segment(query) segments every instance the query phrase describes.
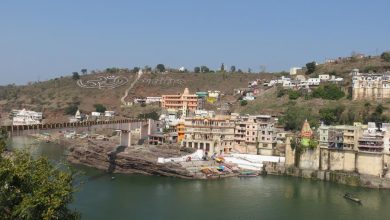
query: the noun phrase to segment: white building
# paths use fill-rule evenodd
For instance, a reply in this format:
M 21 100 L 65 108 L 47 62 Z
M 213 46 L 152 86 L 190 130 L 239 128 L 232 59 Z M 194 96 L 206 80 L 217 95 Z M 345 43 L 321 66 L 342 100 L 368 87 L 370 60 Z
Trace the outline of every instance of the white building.
M 294 67 L 290 68 L 290 75 L 296 75 L 298 70 L 299 70 L 303 69 L 299 67 Z
M 99 112 L 93 112 L 92 111 L 91 116 L 96 117 L 102 116 L 101 115 L 101 113 Z
M 208 91 L 208 97 L 212 98 L 219 99 L 220 95 L 221 92 L 219 91 Z
M 157 103 L 161 103 L 162 99 L 162 97 L 146 97 L 145 103 L 148 104 Z
M 318 78 L 322 81 L 328 81 L 330 78 L 329 74 L 320 74 Z
M 320 78 L 309 78 L 307 81 L 308 85 L 311 86 L 316 86 L 320 85 Z
M 12 111 L 13 121 L 13 125 L 32 125 L 41 124 L 42 122 L 43 116 L 42 112 L 28 111 L 25 109 L 21 110 L 14 110 Z
M 114 117 L 115 115 L 115 111 L 105 111 L 104 116 L 107 117 Z

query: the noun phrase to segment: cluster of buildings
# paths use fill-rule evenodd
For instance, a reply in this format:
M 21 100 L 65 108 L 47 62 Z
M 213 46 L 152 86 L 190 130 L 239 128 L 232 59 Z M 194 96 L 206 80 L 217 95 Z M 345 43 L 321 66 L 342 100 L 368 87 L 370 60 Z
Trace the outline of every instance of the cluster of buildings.
M 322 83 L 334 83 L 338 84 L 342 83 L 344 79 L 340 77 L 337 77 L 333 75 L 325 74 L 321 74 L 317 76 L 319 77 L 311 78 L 306 78 L 305 76 L 301 75 L 293 75 L 294 78 L 286 77 L 283 76 L 277 79 L 266 82 L 262 85 L 270 87 L 277 86 L 281 86 L 285 88 L 305 88 L 309 87 L 318 86 Z
M 25 109 L 21 109 L 23 110 L 12 110 L 11 115 L 10 115 L 12 119 L 12 125 L 34 125 L 41 124 L 43 119 L 43 113 L 41 112 L 29 111 Z
M 108 120 L 112 119 L 115 115 L 115 111 L 105 111 L 104 113 L 102 112 L 91 112 L 91 114 L 90 115 L 79 112 L 81 111 L 79 110 L 78 109 L 74 116 L 70 117 L 69 120 L 71 123 L 75 123 L 84 121 L 93 120 Z
M 356 123 L 353 125 L 347 125 L 325 126 L 323 125 L 319 127 L 319 142 L 321 147 L 329 148 L 334 149 L 356 151 L 360 152 L 383 153 L 390 153 L 390 123 L 385 123 L 377 124 L 373 122 L 369 122 L 367 125 L 363 125 L 360 123 Z
M 211 154 L 216 153 L 220 154 L 234 152 L 253 154 L 272 155 L 277 153 L 277 145 L 284 144 L 285 134 L 284 130 L 276 127 L 277 119 L 269 115 L 249 115 L 241 116 L 237 114 L 225 115 L 217 115 L 212 111 L 196 110 L 195 115 L 175 120 L 174 116 L 161 118 L 160 123 L 167 125 L 166 121 L 175 122 L 166 127 L 165 138 L 161 138 L 159 142 L 155 141 L 156 137 L 162 137 L 164 132 L 150 136 L 151 139 L 150 144 L 156 144 L 171 143 L 174 139 L 184 147 L 192 148 L 206 151 Z
M 360 73 L 358 69 L 354 69 L 352 72 L 352 96 L 353 100 L 367 99 L 376 100 L 381 100 L 386 98 L 390 98 L 390 72 L 380 73 Z

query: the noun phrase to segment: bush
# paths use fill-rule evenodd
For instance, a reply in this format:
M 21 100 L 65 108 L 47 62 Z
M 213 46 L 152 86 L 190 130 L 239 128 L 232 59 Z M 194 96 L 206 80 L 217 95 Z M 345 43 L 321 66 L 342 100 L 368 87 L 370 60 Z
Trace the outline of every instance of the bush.
M 241 100 L 240 103 L 241 106 L 246 106 L 248 104 L 247 100 Z
M 65 114 L 68 115 L 75 115 L 78 109 L 78 106 L 74 105 L 71 105 L 65 108 Z
M 291 100 L 295 100 L 299 98 L 300 96 L 300 92 L 299 91 L 289 90 L 288 95 L 289 93 L 289 99 Z
M 336 122 L 340 122 L 342 113 L 344 112 L 346 106 L 340 105 L 334 108 L 323 108 L 319 110 L 320 116 L 321 122 L 322 120 L 325 124 L 329 125 Z
M 103 113 L 107 110 L 105 106 L 101 104 L 96 104 L 94 105 L 96 112 L 98 112 Z
M 390 62 L 390 52 L 383 52 L 381 55 L 381 57 L 384 61 L 389 62 Z
M 325 84 L 327 85 L 322 85 L 316 89 L 312 92 L 312 97 L 316 98 L 320 98 L 330 100 L 338 100 L 345 96 L 345 93 L 335 84 Z

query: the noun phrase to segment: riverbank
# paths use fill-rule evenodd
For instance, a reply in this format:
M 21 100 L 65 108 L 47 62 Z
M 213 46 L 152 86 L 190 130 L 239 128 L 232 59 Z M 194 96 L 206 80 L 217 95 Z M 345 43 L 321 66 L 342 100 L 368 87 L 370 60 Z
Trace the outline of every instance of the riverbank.
M 213 160 L 190 161 L 158 163 L 158 158 L 167 158 L 182 157 L 189 154 L 189 152 L 182 151 L 178 146 L 160 146 L 148 145 L 136 146 L 125 148 L 117 147 L 117 143 L 110 141 L 103 141 L 87 139 L 85 140 L 76 140 L 71 139 L 67 140 L 62 140 L 62 144 L 68 146 L 68 153 L 66 157 L 69 162 L 73 164 L 79 164 L 114 173 L 133 174 L 156 175 L 163 176 L 176 177 L 186 179 L 203 179 L 222 178 L 236 176 L 240 173 L 234 172 L 231 165 L 224 164 L 224 170 L 217 170 L 222 165 Z
M 381 177 L 370 175 L 363 175 L 355 172 L 335 171 L 320 170 L 300 169 L 296 167 L 292 166 L 286 166 L 285 164 L 268 162 L 264 164 L 264 169 L 267 174 L 281 176 L 289 176 L 308 179 L 318 180 L 347 185 L 351 186 L 369 188 L 386 189 L 390 189 L 390 178 Z

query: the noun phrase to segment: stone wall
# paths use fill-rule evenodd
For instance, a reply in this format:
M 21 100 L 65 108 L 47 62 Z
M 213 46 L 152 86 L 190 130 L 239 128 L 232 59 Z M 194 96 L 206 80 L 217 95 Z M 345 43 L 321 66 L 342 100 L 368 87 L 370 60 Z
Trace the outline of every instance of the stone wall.
M 314 149 L 316 150 L 312 150 L 308 149 L 301 154 L 299 165 L 299 168 L 304 169 L 309 169 L 318 170 L 319 168 L 319 160 L 320 156 L 319 152 L 319 148 Z
M 381 154 L 369 153 L 365 153 L 359 152 L 357 158 L 357 170 L 359 173 L 364 174 L 378 176 L 383 173 L 383 155 Z
M 334 150 L 322 149 L 325 155 L 329 150 L 328 157 L 329 155 L 329 160 L 327 161 L 321 161 L 325 163 L 321 167 L 325 167 L 330 170 L 335 171 L 344 171 L 351 172 L 355 171 L 355 153 L 354 151 L 344 150 L 340 151 L 338 150 Z

